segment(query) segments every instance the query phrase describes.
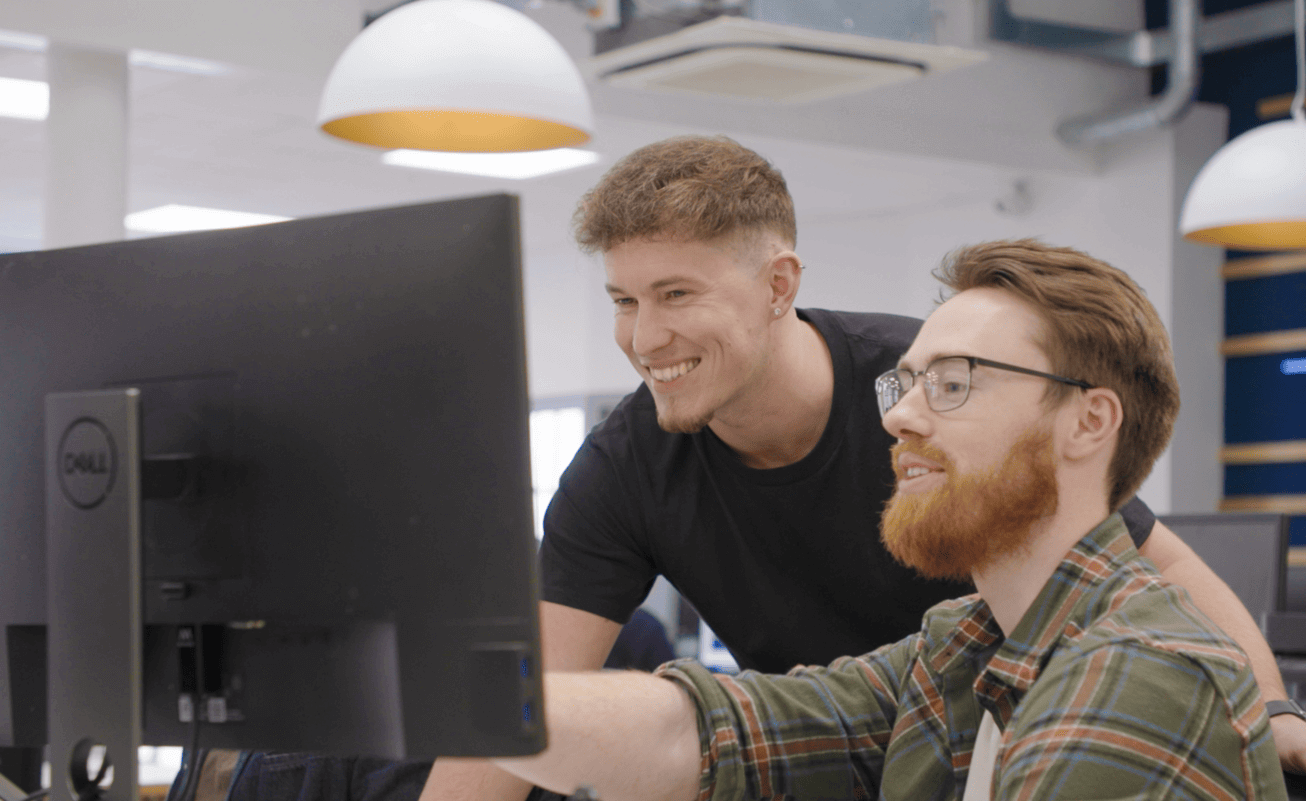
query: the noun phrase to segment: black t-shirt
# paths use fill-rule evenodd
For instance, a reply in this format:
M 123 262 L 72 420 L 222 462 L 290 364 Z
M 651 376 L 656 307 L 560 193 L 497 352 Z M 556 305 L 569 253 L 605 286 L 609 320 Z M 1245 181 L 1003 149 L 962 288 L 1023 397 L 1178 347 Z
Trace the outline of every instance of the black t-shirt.
M 654 400 L 645 385 L 629 396 L 589 435 L 565 473 L 545 516 L 542 566 L 544 599 L 623 623 L 643 600 L 657 575 L 662 574 L 689 600 L 743 667 L 781 673 L 796 664 L 825 664 L 839 656 L 862 654 L 918 630 L 923 612 L 938 601 L 973 591 L 969 585 L 924 579 L 892 559 L 879 541 L 878 520 L 895 482 L 888 453 L 894 439 L 881 426 L 874 391 L 875 378 L 895 366 L 919 330 L 920 320 L 892 315 L 811 310 L 799 310 L 799 317 L 814 324 L 829 346 L 834 375 L 832 406 L 825 431 L 812 452 L 795 464 L 775 469 L 749 469 L 707 428 L 693 435 L 666 433 L 657 426 Z M 1155 518 L 1137 501 L 1129 520 L 1136 542 L 1142 543 Z

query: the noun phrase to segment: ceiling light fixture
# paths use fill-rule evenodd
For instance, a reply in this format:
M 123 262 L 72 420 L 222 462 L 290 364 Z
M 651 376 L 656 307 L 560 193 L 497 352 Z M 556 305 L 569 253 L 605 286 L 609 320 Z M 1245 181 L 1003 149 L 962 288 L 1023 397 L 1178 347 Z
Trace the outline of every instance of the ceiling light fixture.
M 6 30 L 0 30 L 0 47 L 36 52 L 43 52 L 47 49 L 48 41 L 47 37 Z
M 42 81 L 8 78 L 0 78 L 0 116 L 29 120 L 41 121 L 48 117 L 49 107 L 49 95 L 48 84 Z
M 551 150 L 509 153 L 452 153 L 402 149 L 388 152 L 382 158 L 384 163 L 390 165 L 513 180 L 525 180 L 594 164 L 599 159 L 598 154 L 591 151 L 565 148 Z
M 1265 124 L 1242 134 L 1219 149 L 1197 174 L 1185 200 L 1180 217 L 1180 232 L 1190 240 L 1242 250 L 1273 250 L 1306 248 L 1306 116 L 1302 108 L 1306 93 L 1306 2 L 1296 0 L 1297 93 L 1292 103 L 1292 119 Z
M 645 25 L 628 25 L 625 32 L 605 38 L 635 41 L 597 53 L 587 64 L 587 72 L 614 86 L 669 93 L 683 93 L 723 97 L 768 105 L 805 103 L 865 91 L 973 65 L 988 58 L 985 52 L 842 32 L 833 32 L 727 14 L 662 33 L 663 27 L 679 25 L 682 18 L 674 15 L 646 18 Z
M 174 204 L 169 204 L 126 215 L 124 222 L 126 228 L 131 231 L 145 233 L 176 233 L 234 228 L 286 221 L 294 218 L 288 217 Z
M 320 127 L 327 133 L 349 141 L 388 148 L 465 152 L 510 152 L 570 147 L 589 141 L 593 127 L 591 106 L 580 73 L 560 44 L 540 26 L 521 13 L 491 0 L 419 0 L 398 6 L 363 29 L 338 59 L 323 89 L 318 118 Z
M 145 50 L 134 49 L 129 52 L 129 65 L 135 67 L 144 67 L 163 71 L 210 76 L 222 75 L 230 72 L 230 68 L 223 64 L 207 60 Z

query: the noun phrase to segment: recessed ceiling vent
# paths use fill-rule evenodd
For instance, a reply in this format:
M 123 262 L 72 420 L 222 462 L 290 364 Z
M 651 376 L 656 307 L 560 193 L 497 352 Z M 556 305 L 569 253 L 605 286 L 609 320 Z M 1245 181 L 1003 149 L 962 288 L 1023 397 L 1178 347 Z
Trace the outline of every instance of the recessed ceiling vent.
M 977 63 L 988 57 L 983 51 L 834 32 L 761 21 L 738 16 L 721 16 L 656 37 L 610 50 L 592 58 L 588 66 L 592 75 L 615 86 L 665 92 L 684 92 L 766 103 L 802 103 L 863 91 Z

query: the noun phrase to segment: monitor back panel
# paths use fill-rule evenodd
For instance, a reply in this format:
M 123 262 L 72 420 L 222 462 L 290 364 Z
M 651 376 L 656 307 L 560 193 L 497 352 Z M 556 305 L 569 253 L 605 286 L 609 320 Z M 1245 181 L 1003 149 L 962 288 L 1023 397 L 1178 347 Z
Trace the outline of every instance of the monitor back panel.
M 1264 631 L 1267 614 L 1284 609 L 1286 588 L 1286 558 L 1288 543 L 1287 519 L 1281 514 L 1247 513 L 1165 515 L 1158 517 L 1196 552 L 1217 575 L 1228 584 Z
M 410 754 L 528 753 L 542 745 L 542 734 L 478 729 L 487 698 L 517 697 L 487 678 L 519 652 L 536 659 L 537 628 L 517 200 L 492 196 L 229 230 L 0 257 L 0 541 L 0 626 L 40 625 L 46 613 L 42 409 L 46 393 L 130 386 L 141 388 L 143 454 L 199 454 L 206 462 L 203 491 L 184 502 L 146 501 L 143 515 L 145 622 L 164 628 L 152 647 L 174 652 L 166 627 L 214 623 L 233 631 L 229 654 L 244 652 L 282 681 L 320 654 L 344 654 L 330 669 L 351 682 L 363 667 L 398 684 L 400 740 Z M 382 737 L 373 750 L 332 733 L 350 728 L 324 696 L 290 716 L 243 709 L 244 720 L 211 727 L 209 743 L 268 748 L 394 751 Z M 243 676 L 245 697 L 285 697 L 251 675 Z M 299 681 L 300 697 L 331 694 L 328 676 Z M 13 738 L 11 695 L 0 701 L 0 741 Z M 393 659 L 372 659 L 366 643 L 393 642 Z M 174 731 L 156 720 L 146 739 L 174 741 Z M 8 653 L 0 661 L 0 683 L 10 685 Z

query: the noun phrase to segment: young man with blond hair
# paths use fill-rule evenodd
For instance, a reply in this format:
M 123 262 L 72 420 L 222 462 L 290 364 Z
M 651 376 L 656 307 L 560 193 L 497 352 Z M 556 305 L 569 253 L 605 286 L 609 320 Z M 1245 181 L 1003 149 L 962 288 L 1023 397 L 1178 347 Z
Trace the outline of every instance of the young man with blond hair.
M 979 593 L 931 607 L 917 633 L 868 654 L 778 676 L 751 672 L 724 678 L 686 660 L 661 667 L 659 675 L 574 673 L 546 676 L 548 750 L 540 757 L 499 761 L 507 769 L 561 793 L 589 784 L 604 801 L 773 798 L 1116 798 L 1283 799 L 1286 795 L 1266 715 L 1245 653 L 1137 551 L 1117 510 L 1138 488 L 1168 441 L 1180 403 L 1169 343 L 1156 311 L 1125 273 L 1076 251 L 1023 240 L 963 248 L 946 261 L 939 277 L 954 294 L 927 319 L 908 351 L 874 383 L 884 428 L 894 439 L 895 491 L 881 522 L 881 539 L 889 554 L 929 578 L 970 578 Z

